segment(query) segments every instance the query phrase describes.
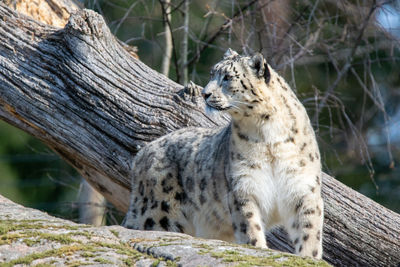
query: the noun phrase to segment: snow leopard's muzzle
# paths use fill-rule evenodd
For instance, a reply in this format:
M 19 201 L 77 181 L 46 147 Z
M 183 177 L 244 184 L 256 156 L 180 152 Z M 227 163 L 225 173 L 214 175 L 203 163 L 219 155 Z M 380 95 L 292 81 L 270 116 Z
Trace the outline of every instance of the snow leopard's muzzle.
M 210 107 L 219 110 L 226 110 L 230 108 L 230 105 L 226 97 L 221 91 L 221 89 L 217 81 L 213 80 L 212 79 L 202 91 L 202 95 L 205 100 L 206 104 Z

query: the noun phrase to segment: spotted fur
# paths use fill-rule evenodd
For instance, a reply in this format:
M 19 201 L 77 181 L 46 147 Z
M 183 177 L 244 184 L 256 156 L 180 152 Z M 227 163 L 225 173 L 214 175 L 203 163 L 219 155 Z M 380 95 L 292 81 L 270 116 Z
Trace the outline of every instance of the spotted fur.
M 132 175 L 132 191 L 130 207 L 123 224 L 128 228 L 182 232 L 198 237 L 219 239 L 266 248 L 265 232 L 278 225 L 284 226 L 295 248 L 296 254 L 318 258 L 322 257 L 322 244 L 323 202 L 321 196 L 321 168 L 319 152 L 315 136 L 305 109 L 283 78 L 271 69 L 260 54 L 250 57 L 239 56 L 235 51 L 228 50 L 223 59 L 212 68 L 210 81 L 202 93 L 208 106 L 214 110 L 224 111 L 233 118 L 228 126 L 216 129 L 188 128 L 171 133 L 147 145 L 139 152 L 134 161 Z

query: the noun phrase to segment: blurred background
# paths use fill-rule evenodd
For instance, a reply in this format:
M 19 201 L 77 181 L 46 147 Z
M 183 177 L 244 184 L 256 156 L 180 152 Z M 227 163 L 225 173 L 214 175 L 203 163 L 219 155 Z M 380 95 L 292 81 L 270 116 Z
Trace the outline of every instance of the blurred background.
M 111 30 L 121 41 L 137 48 L 137 55 L 144 63 L 181 84 L 185 84 L 190 80 L 203 86 L 207 83 L 211 66 L 220 60 L 228 47 L 245 55 L 260 51 L 268 60 L 269 64 L 285 77 L 307 109 L 319 140 L 324 171 L 345 184 L 394 211 L 400 212 L 400 170 L 398 165 L 400 157 L 400 42 L 400 1 L 344 0 L 299 1 L 289 0 L 242 0 L 87 0 L 78 3 L 103 15 Z M 76 172 L 39 141 L 4 122 L 0 122 L 0 194 L 18 203 L 48 212 L 54 215 L 80 222 L 79 207 L 100 207 L 100 223 L 118 224 L 123 216 L 102 200 L 82 200 L 86 187 Z

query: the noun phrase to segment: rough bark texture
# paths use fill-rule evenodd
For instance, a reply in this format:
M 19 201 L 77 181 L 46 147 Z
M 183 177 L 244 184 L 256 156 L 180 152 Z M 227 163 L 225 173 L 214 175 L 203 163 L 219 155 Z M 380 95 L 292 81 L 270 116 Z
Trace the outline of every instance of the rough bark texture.
M 57 152 L 78 170 L 84 178 L 120 210 L 124 211 L 128 208 L 130 183 L 128 176 L 132 158 L 144 144 L 170 131 L 187 126 L 215 127 L 227 122 L 226 117 L 210 118 L 204 114 L 204 105 L 197 91 L 192 91 L 177 84 L 132 57 L 122 48 L 111 34 L 101 17 L 93 11 L 83 10 L 72 16 L 63 30 L 41 24 L 0 5 L 0 118 L 37 137 Z M 323 175 L 323 195 L 325 203 L 324 258 L 336 266 L 397 266 L 400 262 L 400 216 L 345 186 L 331 177 Z M 270 247 L 290 251 L 283 232 L 279 230 L 269 237 Z
M 253 247 L 236 245 L 221 241 L 197 239 L 183 234 L 166 232 L 146 231 L 134 231 L 119 226 L 95 227 L 75 223 L 50 216 L 42 212 L 20 206 L 0 196 L 0 266 L 13 266 L 18 263 L 27 266 L 80 266 L 86 265 L 95 266 L 152 266 L 232 266 L 245 264 L 263 266 L 329 266 L 326 262 L 313 260 L 309 258 L 304 259 L 293 255 L 270 250 L 261 250 Z

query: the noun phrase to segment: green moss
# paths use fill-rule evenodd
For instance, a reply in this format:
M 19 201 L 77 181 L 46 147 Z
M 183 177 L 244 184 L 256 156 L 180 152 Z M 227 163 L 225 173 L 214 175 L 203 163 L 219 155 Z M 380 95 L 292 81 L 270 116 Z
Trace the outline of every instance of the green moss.
M 24 236 L 20 234 L 14 233 L 10 234 L 6 233 L 8 234 L 1 235 L 0 238 L 0 245 L 9 244 L 13 243 L 11 242 L 13 241 L 20 238 L 23 238 Z
M 86 265 L 91 265 L 90 263 L 86 263 L 79 261 L 73 261 L 67 264 L 68 267 L 76 267 Z
M 74 246 L 66 246 L 68 247 L 63 247 L 58 249 L 54 249 L 46 251 L 39 253 L 33 253 L 23 257 L 13 260 L 9 262 L 0 264 L 1 267 L 5 267 L 12 266 L 18 264 L 23 264 L 30 265 L 34 260 L 41 259 L 53 256 L 57 256 L 63 254 L 67 252 L 72 252 L 80 249 L 80 247 Z
M 70 244 L 75 242 L 80 243 L 80 241 L 75 240 L 71 237 L 81 235 L 87 237 L 90 241 L 91 235 L 88 231 L 73 232 L 65 234 L 61 234 L 45 233 L 36 230 L 51 229 L 62 229 L 74 231 L 75 229 L 79 229 L 79 227 L 72 226 L 66 225 L 45 225 L 41 224 L 45 221 L 37 220 L 25 220 L 21 221 L 9 220 L 0 221 L 0 245 L 9 244 L 18 239 L 23 238 L 22 242 L 23 242 L 28 246 L 32 246 L 40 242 L 40 240 L 47 240 L 60 243 L 61 244 Z
M 85 230 L 86 231 L 71 232 L 70 234 L 74 236 L 84 236 L 88 239 L 90 240 L 93 236 L 93 234 Z
M 215 248 L 211 246 L 206 244 L 194 244 L 193 247 L 200 248 L 211 251 L 212 250 Z
M 170 260 L 168 260 L 165 262 L 168 267 L 176 267 L 179 265 L 175 262 Z
M 26 245 L 31 247 L 32 246 L 36 245 L 36 244 L 40 243 L 40 240 L 30 239 L 31 238 L 27 238 L 22 241 L 26 244 Z
M 29 229 L 40 229 L 44 228 L 44 227 L 41 220 L 24 220 L 20 221 L 12 220 L 2 220 L 0 223 L 0 235 L 6 234 L 12 231 L 24 230 Z
M 69 237 L 72 235 L 70 234 L 57 234 L 45 233 L 41 233 L 37 232 L 37 236 L 40 237 L 41 240 L 44 239 L 51 241 L 57 242 L 63 244 L 70 244 L 76 242 L 78 242 Z
M 110 229 L 110 231 L 115 237 L 119 238 L 119 232 L 115 230 Z
M 135 259 L 139 258 L 143 256 L 143 254 L 134 249 L 127 244 L 123 243 L 114 244 L 102 242 L 94 242 L 94 244 L 100 247 L 104 247 L 109 248 L 115 250 L 115 252 L 121 255 L 125 255 Z
M 211 253 L 209 252 L 211 251 L 204 249 L 200 249 L 198 252 L 199 255 L 203 255 Z
M 0 267 L 12 266 L 16 264 L 31 265 L 34 260 L 52 257 L 63 259 L 64 264 L 71 266 L 85 265 L 85 263 L 78 261 L 74 261 L 68 256 L 77 255 L 83 257 L 87 265 L 91 262 L 90 258 L 100 264 L 112 264 L 112 262 L 100 257 L 95 258 L 98 251 L 112 250 L 116 253 L 123 256 L 119 258 L 125 266 L 134 266 L 136 261 L 144 257 L 154 259 L 153 257 L 146 254 L 143 254 L 132 248 L 129 244 L 121 242 L 114 243 L 100 242 L 94 242 L 92 238 L 94 234 L 86 230 L 78 231 L 82 229 L 78 226 L 58 225 L 45 225 L 46 221 L 34 220 L 17 221 L 13 220 L 0 221 L 0 244 L 8 244 L 20 239 L 28 246 L 32 246 L 39 243 L 43 240 L 46 240 L 64 245 L 63 247 L 38 253 L 34 253 L 19 258 L 6 263 L 0 263 Z M 54 233 L 42 232 L 43 229 L 61 229 L 69 230 L 72 232 L 59 234 Z M 162 261 L 168 266 L 178 266 L 175 262 L 162 259 L 159 259 L 158 262 Z M 75 238 L 77 236 L 85 236 L 89 241 L 87 244 Z M 110 230 L 117 238 L 119 235 L 118 231 Z M 52 260 L 51 262 L 59 264 L 60 262 Z M 142 241 L 156 241 L 154 240 L 139 240 Z M 164 245 L 171 245 L 170 243 Z M 155 264 L 158 264 L 156 260 Z
M 303 258 L 296 256 L 288 254 L 280 254 L 274 255 L 267 257 L 247 255 L 241 254 L 240 252 L 229 250 L 221 252 L 211 252 L 211 256 L 213 257 L 222 259 L 223 262 L 234 262 L 239 264 L 237 266 L 245 267 L 250 266 L 300 266 L 328 266 L 330 265 L 323 261 L 316 261 L 310 258 Z M 283 259 L 279 262 L 278 259 Z
M 1 235 L 0 236 L 0 245 L 5 244 L 10 244 L 14 241 L 18 239 L 24 238 L 23 242 L 29 246 L 31 246 L 40 242 L 40 240 L 45 240 L 54 241 L 63 244 L 70 244 L 77 241 L 73 240 L 70 236 L 70 234 L 58 234 L 44 233 L 36 231 L 24 231 L 26 232 L 14 233 L 9 233 Z
M 129 258 L 122 259 L 123 264 L 126 266 L 130 267 L 134 267 L 135 266 L 135 262 L 137 261 L 135 261 L 128 257 Z
M 0 267 L 5 267 L 12 266 L 17 264 L 21 264 L 30 265 L 34 260 L 47 258 L 50 257 L 54 257 L 65 258 L 66 255 L 71 255 L 76 252 L 78 251 L 93 252 L 98 251 L 97 247 L 90 244 L 72 244 L 74 245 L 69 245 L 61 247 L 61 248 L 49 250 L 39 253 L 35 253 L 16 259 L 6 263 L 0 263 Z
M 100 257 L 99 258 L 95 258 L 94 261 L 95 261 L 102 264 L 112 264 L 114 263 L 110 261 Z
M 88 251 L 86 251 L 82 253 L 79 255 L 85 258 L 89 258 L 97 256 L 93 253 Z
M 0 221 L 0 235 L 6 234 L 7 233 L 11 231 L 15 231 L 15 226 L 11 224 L 6 220 L 7 221 Z
M 160 261 L 159 259 L 155 261 L 154 261 L 151 266 L 152 267 L 157 267 L 159 265 Z
M 265 257 L 261 256 L 257 256 L 247 255 L 237 250 L 228 249 L 224 251 L 219 252 L 215 252 L 215 247 L 204 244 L 193 245 L 193 247 L 201 248 L 198 253 L 202 255 L 209 254 L 213 257 L 220 259 L 224 262 L 232 262 L 238 264 L 237 266 L 245 267 L 250 266 L 316 266 L 331 266 L 323 261 L 317 261 L 310 258 L 304 258 L 297 256 L 289 254 L 284 253 L 280 253 Z M 237 247 L 248 248 L 254 250 L 264 250 L 262 249 L 253 247 L 255 246 L 237 245 L 233 244 L 233 246 Z M 231 243 L 228 247 L 232 247 Z
M 58 225 L 48 224 L 52 222 L 47 222 L 43 220 L 3 220 L 1 221 L 0 222 L 0 235 L 3 235 L 13 231 L 26 230 L 31 230 L 52 229 L 56 229 L 77 230 L 83 228 L 90 227 L 86 225 L 73 226 L 69 225 Z

